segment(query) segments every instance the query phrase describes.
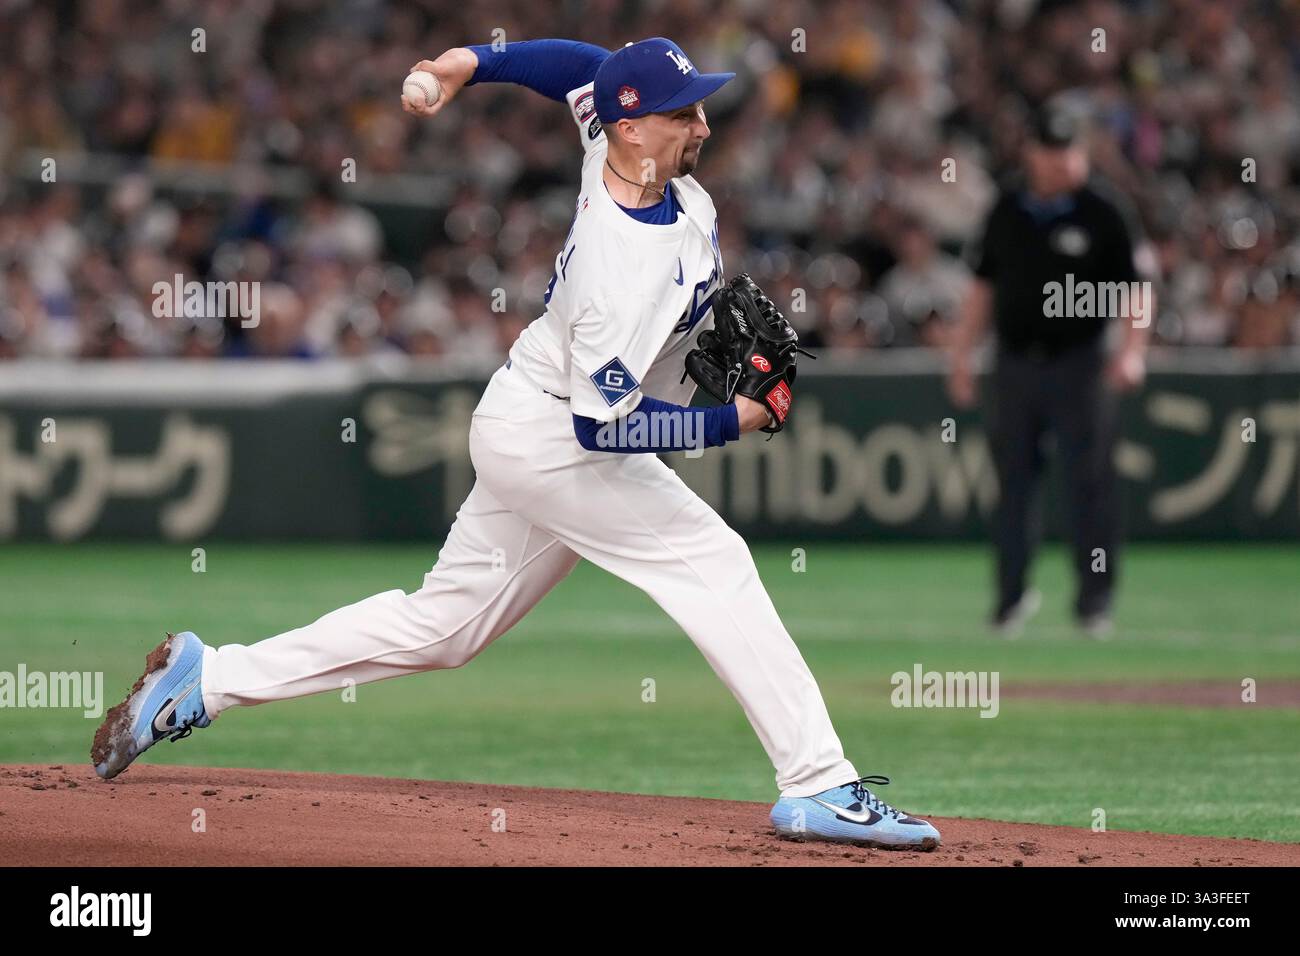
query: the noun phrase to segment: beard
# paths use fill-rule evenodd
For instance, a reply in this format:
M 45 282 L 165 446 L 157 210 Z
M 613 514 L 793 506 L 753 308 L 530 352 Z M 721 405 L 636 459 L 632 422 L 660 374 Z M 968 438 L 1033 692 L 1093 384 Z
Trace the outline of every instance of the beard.
M 678 163 L 678 176 L 684 176 L 692 174 L 697 166 L 699 161 L 701 151 L 701 147 L 697 146 L 695 147 L 689 147 L 683 151 Z

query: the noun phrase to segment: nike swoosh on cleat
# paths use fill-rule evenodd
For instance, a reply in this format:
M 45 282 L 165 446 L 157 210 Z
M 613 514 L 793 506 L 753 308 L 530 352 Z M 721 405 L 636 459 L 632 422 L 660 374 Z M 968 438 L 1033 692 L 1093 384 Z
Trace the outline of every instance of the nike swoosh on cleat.
M 183 700 L 199 685 L 200 681 L 196 681 L 186 689 L 168 701 L 156 715 L 153 722 L 153 729 L 156 740 L 160 736 L 165 736 L 175 731 L 176 727 L 167 721 L 173 714 L 179 704 Z
M 864 811 L 855 811 L 826 802 L 816 797 L 810 797 L 814 802 L 845 820 L 849 822 L 866 825 L 872 825 L 881 820 L 882 816 L 875 811 L 868 808 Z

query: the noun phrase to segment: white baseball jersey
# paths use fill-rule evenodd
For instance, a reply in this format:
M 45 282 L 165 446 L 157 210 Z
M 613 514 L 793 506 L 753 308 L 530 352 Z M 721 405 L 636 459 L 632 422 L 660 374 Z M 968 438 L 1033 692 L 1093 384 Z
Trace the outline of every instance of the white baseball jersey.
M 206 646 L 201 689 L 206 713 L 213 719 L 228 707 L 286 699 L 422 671 L 462 666 L 517 623 L 584 558 L 648 593 L 691 638 L 743 708 L 776 769 L 776 783 L 786 797 L 809 796 L 858 778 L 856 768 L 846 760 L 814 678 L 776 612 L 743 540 L 656 455 L 586 451 L 576 440 L 571 412 L 608 422 L 634 408 L 643 393 L 678 405 L 688 402 L 696 386 L 681 382 L 684 354 L 712 320 L 707 302 L 722 278 L 715 209 L 707 193 L 688 175 L 671 182 L 683 213 L 673 225 L 642 224 L 617 207 L 600 176 L 607 150 L 588 85 L 567 95 L 587 149 L 573 229 L 559 254 L 544 313 L 525 330 L 512 348 L 510 365 L 494 373 L 471 421 L 469 447 L 477 478 L 433 566 L 416 592 L 390 590 L 332 611 L 315 622 L 250 645 Z M 537 387 L 571 399 L 571 405 L 541 395 Z
M 712 326 L 710 299 L 721 283 L 722 267 L 715 206 L 708 194 L 690 175 L 670 180 L 679 206 L 678 220 L 672 225 L 643 223 L 632 218 L 611 198 L 601 177 L 609 145 L 595 113 L 593 83 L 568 93 L 567 101 L 585 148 L 581 185 L 573 226 L 556 258 L 555 273 L 546 294 L 546 311 L 526 328 L 510 351 L 510 362 L 530 380 L 553 395 L 569 397 L 573 413 L 608 422 L 634 409 L 643 393 L 679 405 L 688 404 L 697 386 L 689 377 L 681 383 L 685 355 L 702 331 Z M 619 171 L 633 179 L 640 170 Z

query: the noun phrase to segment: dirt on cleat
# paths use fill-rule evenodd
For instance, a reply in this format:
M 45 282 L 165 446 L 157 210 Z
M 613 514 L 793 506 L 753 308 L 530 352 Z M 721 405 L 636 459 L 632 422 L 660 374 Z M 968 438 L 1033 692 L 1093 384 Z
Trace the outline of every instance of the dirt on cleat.
M 165 666 L 170 656 L 170 645 L 176 635 L 168 633 L 164 641 L 147 655 L 145 671 L 135 682 L 122 702 L 110 709 L 95 734 L 90 754 L 93 765 L 98 766 L 108 759 L 111 748 L 110 742 L 119 732 L 128 732 L 130 719 L 128 704 L 134 694 L 138 692 L 149 675 Z

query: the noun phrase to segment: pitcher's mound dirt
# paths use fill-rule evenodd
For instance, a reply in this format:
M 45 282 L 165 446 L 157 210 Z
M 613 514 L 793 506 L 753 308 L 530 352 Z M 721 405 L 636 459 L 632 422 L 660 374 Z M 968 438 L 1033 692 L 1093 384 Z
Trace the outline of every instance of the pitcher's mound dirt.
M 0 766 L 0 865 L 134 866 L 145 865 L 850 865 L 901 866 L 966 865 L 1300 865 L 1300 846 L 1253 841 L 1090 830 L 976 820 L 934 818 L 946 842 L 935 853 L 893 852 L 778 840 L 769 828 L 766 804 L 712 800 L 271 771 L 136 766 L 112 782 L 100 781 L 88 766 Z

